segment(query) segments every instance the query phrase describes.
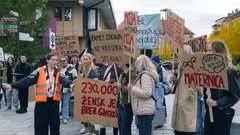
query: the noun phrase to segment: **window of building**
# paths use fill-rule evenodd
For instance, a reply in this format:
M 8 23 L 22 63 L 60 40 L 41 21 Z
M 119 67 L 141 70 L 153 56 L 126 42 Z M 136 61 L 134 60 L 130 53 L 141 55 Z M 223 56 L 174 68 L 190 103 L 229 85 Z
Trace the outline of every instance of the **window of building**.
M 65 21 L 72 21 L 72 8 L 70 7 L 65 7 L 64 17 Z
M 60 7 L 55 7 L 55 17 L 57 21 L 62 21 L 62 8 Z
M 97 20 L 96 9 L 89 9 L 88 16 L 88 29 L 92 29 L 92 30 L 96 29 L 97 25 L 96 27 L 97 23 L 96 24 Z

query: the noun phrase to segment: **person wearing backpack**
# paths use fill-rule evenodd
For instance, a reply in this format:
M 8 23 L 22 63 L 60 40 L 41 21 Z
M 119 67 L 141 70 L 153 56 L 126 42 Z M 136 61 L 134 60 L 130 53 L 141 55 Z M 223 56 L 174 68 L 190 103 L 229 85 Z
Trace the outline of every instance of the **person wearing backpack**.
M 163 98 L 164 98 L 162 102 L 159 101 L 159 105 L 160 104 L 165 107 L 165 116 L 167 117 L 166 101 L 164 95 L 168 95 L 170 92 L 170 84 L 169 80 L 167 76 L 167 73 L 165 69 L 161 64 L 161 61 L 159 56 L 157 55 L 155 56 L 153 56 L 152 59 L 153 63 L 156 65 L 157 71 L 159 75 L 160 88 L 162 88 L 159 90 L 164 91 L 164 93 Z M 158 98 L 160 97 L 155 97 Z
M 155 93 L 155 84 L 159 79 L 158 74 L 156 70 L 156 68 L 152 62 L 148 57 L 144 55 L 139 55 L 141 56 L 138 56 L 135 62 L 135 64 L 136 70 L 138 74 L 134 82 L 132 83 L 128 83 L 127 88 L 127 90 L 131 91 L 131 103 L 133 112 L 138 122 L 139 135 L 151 135 L 152 125 L 152 121 L 154 117 L 156 111 L 155 100 L 151 97 L 156 94 Z
M 185 84 L 184 81 L 184 77 L 182 71 L 183 71 L 183 67 L 181 62 L 180 62 L 178 70 L 178 76 L 176 77 L 174 73 L 170 80 L 174 81 L 176 88 L 175 96 L 173 105 L 172 120 L 171 126 L 175 131 L 175 135 L 195 135 L 196 131 L 197 113 L 197 91 L 200 90 L 198 87 L 190 86 Z M 190 46 L 184 43 L 183 48 L 184 53 L 191 54 L 192 54 L 192 50 Z

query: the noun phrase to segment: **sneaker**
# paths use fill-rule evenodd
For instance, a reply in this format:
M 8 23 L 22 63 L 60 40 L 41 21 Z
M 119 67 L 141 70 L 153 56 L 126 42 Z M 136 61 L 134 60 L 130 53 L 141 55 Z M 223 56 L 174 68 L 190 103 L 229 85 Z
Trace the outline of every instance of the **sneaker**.
M 86 134 L 88 131 L 89 130 L 85 127 L 84 127 L 80 129 L 80 134 Z
M 8 107 L 4 110 L 7 111 L 11 110 L 11 107 Z
M 69 123 L 68 122 L 67 119 L 64 119 L 63 122 L 65 124 Z
M 18 110 L 18 107 L 15 107 L 11 110 L 15 111 Z

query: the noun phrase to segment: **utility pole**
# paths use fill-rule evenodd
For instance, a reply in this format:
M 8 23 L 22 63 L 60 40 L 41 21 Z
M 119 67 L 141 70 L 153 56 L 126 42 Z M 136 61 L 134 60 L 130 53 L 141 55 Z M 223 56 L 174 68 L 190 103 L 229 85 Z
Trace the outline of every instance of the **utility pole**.
M 19 38 L 20 26 L 20 17 L 19 13 L 16 12 L 11 10 L 10 13 L 12 16 L 17 17 L 17 27 L 18 25 L 17 30 L 16 36 L 17 40 L 17 58 L 19 58 L 20 54 L 20 42 Z

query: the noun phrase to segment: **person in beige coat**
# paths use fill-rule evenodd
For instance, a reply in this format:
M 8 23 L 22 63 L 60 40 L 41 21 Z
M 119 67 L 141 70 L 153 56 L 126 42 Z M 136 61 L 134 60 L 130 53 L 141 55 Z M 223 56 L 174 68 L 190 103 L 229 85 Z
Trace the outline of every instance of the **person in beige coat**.
M 152 123 L 152 121 L 154 117 L 156 111 L 155 102 L 152 96 L 154 96 L 155 92 L 155 83 L 158 79 L 159 80 L 155 65 L 152 62 L 148 57 L 144 55 L 140 55 L 136 60 L 135 65 L 138 75 L 134 82 L 132 83 L 128 83 L 127 87 L 128 88 L 126 89 L 131 91 L 131 99 L 132 109 L 136 119 L 137 119 L 138 123 L 139 135 L 151 135 Z
M 184 83 L 184 79 L 182 73 L 182 65 L 180 62 L 179 67 L 178 76 L 177 78 L 174 76 L 171 77 L 171 80 L 175 82 L 175 85 L 176 89 L 173 107 L 172 120 L 172 124 L 171 122 L 172 127 L 175 131 L 175 135 L 195 135 L 196 130 L 197 112 L 197 94 L 198 88 L 189 86 Z M 190 46 L 185 44 L 183 47 L 184 51 L 184 53 L 192 54 L 192 50 Z

